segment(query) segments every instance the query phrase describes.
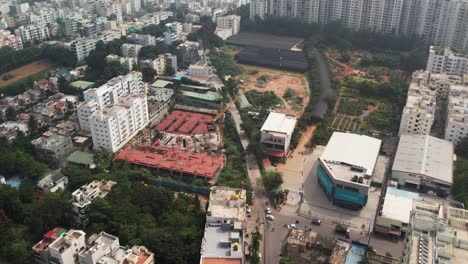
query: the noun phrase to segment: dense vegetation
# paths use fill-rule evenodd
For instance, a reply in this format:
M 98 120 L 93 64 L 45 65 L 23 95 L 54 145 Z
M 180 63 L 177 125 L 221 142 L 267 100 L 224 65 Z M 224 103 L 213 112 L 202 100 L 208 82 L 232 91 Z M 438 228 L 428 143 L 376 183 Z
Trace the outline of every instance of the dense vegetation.
M 468 137 L 466 137 L 458 144 L 456 148 L 457 160 L 455 163 L 454 179 L 453 190 L 454 195 L 456 200 L 460 200 L 464 203 L 465 207 L 468 206 Z
M 224 79 L 224 76 L 231 75 L 229 76 L 234 76 L 238 75 L 242 72 L 242 68 L 241 68 L 234 63 L 231 56 L 221 51 L 220 52 L 213 50 L 209 53 L 209 55 L 210 59 L 217 71 L 218 76 L 222 79 Z
M 9 47 L 4 47 L 0 48 L 0 61 L 3 63 L 0 63 L 0 74 L 24 65 L 31 62 L 41 59 L 50 59 L 58 64 L 66 67 L 70 67 L 76 65 L 76 59 L 72 52 L 64 48 L 57 45 L 47 45 L 42 47 L 36 46 L 31 47 L 22 49 L 17 51 Z

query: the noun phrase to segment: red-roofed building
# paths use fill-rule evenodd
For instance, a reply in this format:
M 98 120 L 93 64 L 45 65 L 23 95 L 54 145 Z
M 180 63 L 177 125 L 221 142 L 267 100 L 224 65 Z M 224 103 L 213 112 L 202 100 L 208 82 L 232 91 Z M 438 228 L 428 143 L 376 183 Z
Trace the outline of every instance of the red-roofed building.
M 36 244 L 32 247 L 34 260 L 34 263 L 40 264 L 45 263 L 43 264 L 48 264 L 49 262 L 50 252 L 49 254 L 48 246 L 57 239 L 67 232 L 67 230 L 63 228 L 56 228 L 52 230 L 51 230 L 45 234 L 44 233 L 43 239 Z
M 161 131 L 179 134 L 187 135 L 204 134 L 215 131 L 215 126 L 212 124 L 214 119 L 211 115 L 204 114 L 175 110 L 164 119 L 161 123 L 156 126 L 156 130 Z
M 130 163 L 167 171 L 171 173 L 175 173 L 186 174 L 207 179 L 212 179 L 219 174 L 224 165 L 224 155 L 211 155 L 207 153 L 197 153 L 180 150 L 176 147 L 170 148 L 159 146 L 153 146 L 148 148 L 147 146 L 145 150 L 125 149 L 116 155 L 115 160 L 124 160 Z

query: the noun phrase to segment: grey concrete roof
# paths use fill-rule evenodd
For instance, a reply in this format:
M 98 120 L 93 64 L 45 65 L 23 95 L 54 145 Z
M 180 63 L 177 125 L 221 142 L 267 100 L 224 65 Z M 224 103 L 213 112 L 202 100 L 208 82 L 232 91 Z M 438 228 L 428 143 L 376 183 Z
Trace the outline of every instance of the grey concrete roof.
M 426 135 L 401 135 L 392 170 L 423 175 L 452 184 L 453 182 L 453 157 L 454 149 L 453 144 L 448 141 L 430 136 Z

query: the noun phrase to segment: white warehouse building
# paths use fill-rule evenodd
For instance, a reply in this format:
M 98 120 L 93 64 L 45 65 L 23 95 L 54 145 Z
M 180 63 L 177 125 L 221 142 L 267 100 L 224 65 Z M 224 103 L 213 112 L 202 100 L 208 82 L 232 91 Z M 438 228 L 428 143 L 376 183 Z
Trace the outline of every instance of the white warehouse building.
M 264 123 L 261 129 L 261 141 L 266 147 L 270 156 L 272 157 L 283 158 L 289 149 L 291 138 L 297 122 L 296 118 L 292 116 L 288 116 L 284 114 L 280 113 L 271 112 Z
M 421 189 L 432 190 L 436 192 L 442 192 L 446 193 L 451 189 L 453 182 L 453 161 L 454 149 L 453 144 L 445 140 L 426 135 L 401 135 L 398 147 L 393 164 L 391 178 L 400 185 L 412 186 Z

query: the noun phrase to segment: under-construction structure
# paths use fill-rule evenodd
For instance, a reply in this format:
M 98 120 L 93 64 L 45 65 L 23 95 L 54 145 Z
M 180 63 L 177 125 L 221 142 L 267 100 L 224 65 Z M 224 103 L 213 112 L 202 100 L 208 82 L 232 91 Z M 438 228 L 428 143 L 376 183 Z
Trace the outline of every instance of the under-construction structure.
M 308 264 L 323 263 L 338 264 L 345 263 L 346 258 L 350 245 L 348 242 L 322 236 L 314 232 L 309 229 L 305 230 L 299 229 L 292 229 L 283 242 L 282 255 L 290 257 L 293 264 Z

